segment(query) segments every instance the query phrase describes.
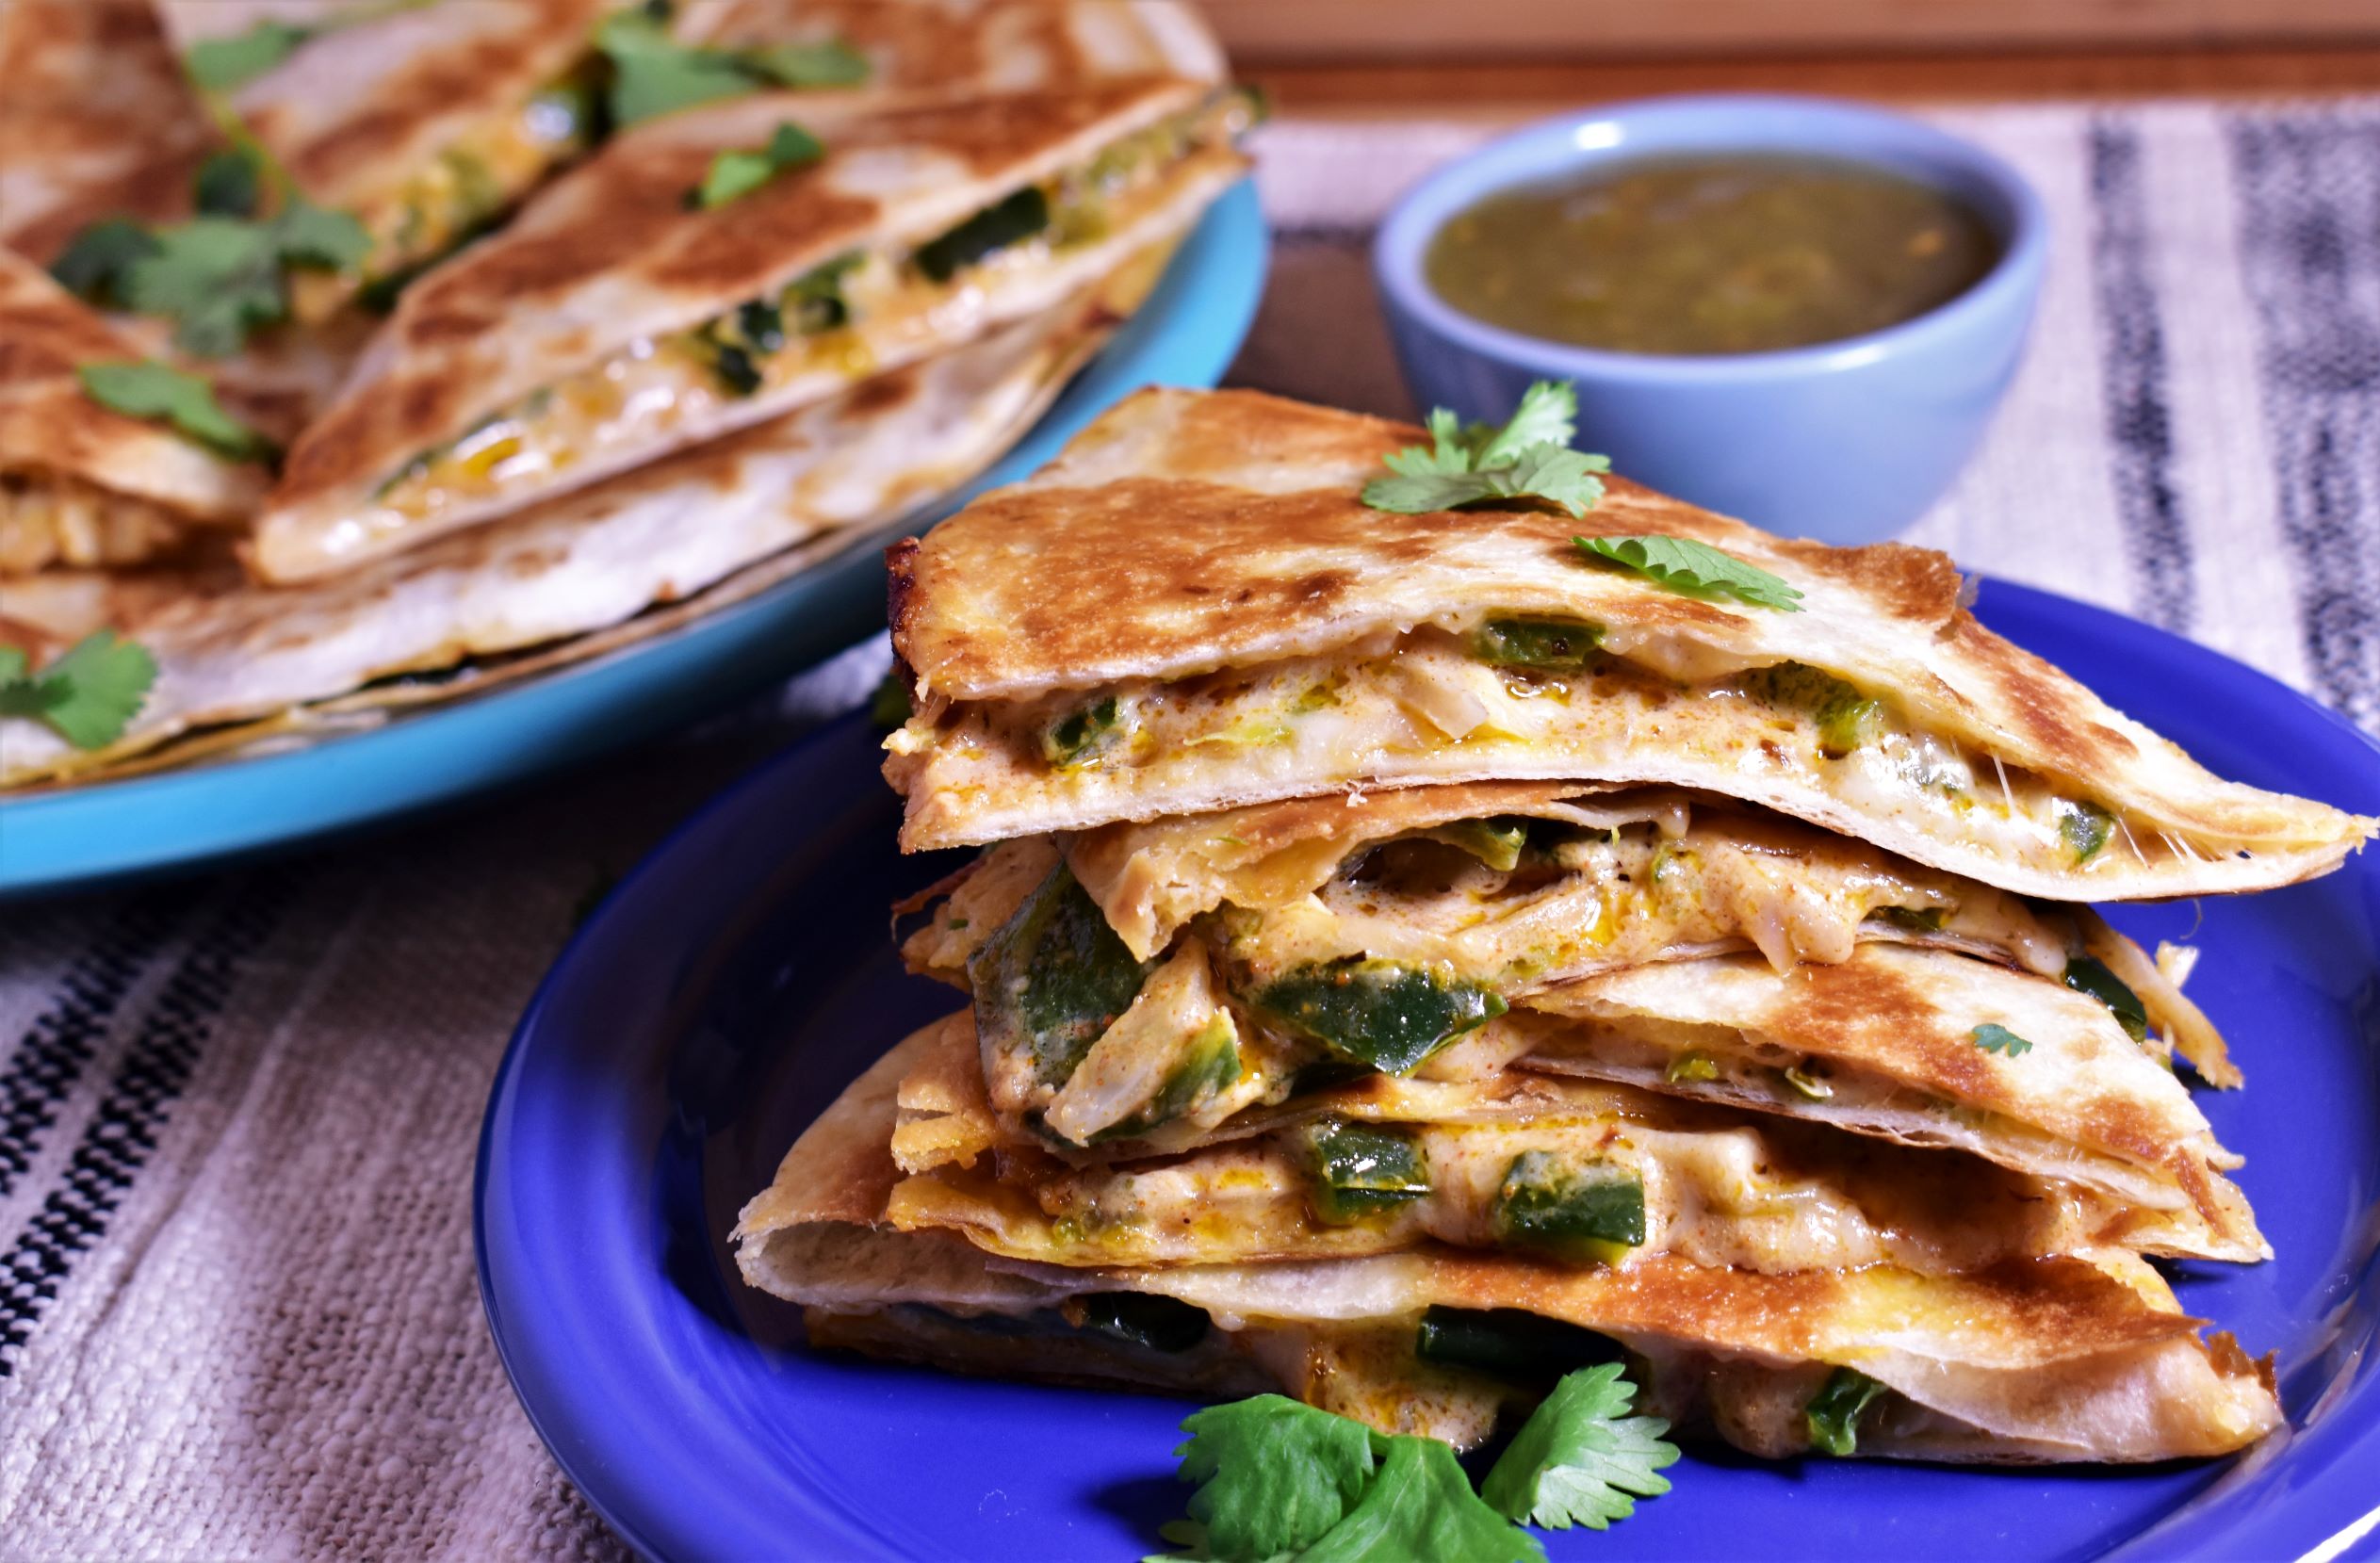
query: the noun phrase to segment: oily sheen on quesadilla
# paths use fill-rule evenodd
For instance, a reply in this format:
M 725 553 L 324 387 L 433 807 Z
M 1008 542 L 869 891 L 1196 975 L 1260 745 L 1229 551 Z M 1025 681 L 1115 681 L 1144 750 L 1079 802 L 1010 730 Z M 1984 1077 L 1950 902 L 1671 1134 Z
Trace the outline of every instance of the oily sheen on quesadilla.
M 41 725 L 0 718 L 1 786 L 118 772 L 173 741 L 220 743 L 296 729 L 323 702 L 415 702 L 470 694 L 518 670 L 513 661 L 426 685 L 379 682 L 546 646 L 527 662 L 538 668 L 610 649 L 640 628 L 665 627 L 684 614 L 654 605 L 716 606 L 721 593 L 763 585 L 856 537 L 851 529 L 918 506 L 971 477 L 1022 431 L 1146 290 L 1155 256 L 1063 305 L 814 406 L 486 527 L 313 586 L 260 588 L 227 571 L 140 572 L 97 583 L 76 621 L 72 583 L 61 582 L 60 620 L 47 627 L 54 651 L 104 624 L 122 627 L 154 652 L 159 681 L 121 741 L 105 751 L 78 752 Z
M 252 561 L 266 578 L 285 582 L 338 570 L 772 416 L 1053 304 L 1136 252 L 1177 236 L 1245 166 L 1231 141 L 1243 111 L 1198 83 L 1144 78 L 1056 94 L 839 112 L 802 94 L 767 93 L 694 108 L 637 126 L 536 199 L 510 227 L 410 288 L 338 402 L 297 445 L 255 534 Z M 822 140 L 824 155 L 713 208 L 688 200 L 721 152 L 764 146 L 788 122 Z
M 918 715 L 888 745 L 888 776 L 908 800 L 903 842 L 913 850 L 1193 813 L 1359 788 L 1521 779 L 1665 783 L 1737 796 L 2019 894 L 2079 902 L 2266 888 L 2329 871 L 2373 825 L 2320 804 L 2224 781 L 2054 668 L 1987 631 L 1964 610 L 1959 575 L 1943 555 L 1896 545 L 1847 549 L 1785 541 L 1618 480 L 1585 518 L 1525 505 L 1408 515 L 1366 508 L 1359 496 L 1391 452 L 1427 440 L 1419 429 L 1247 394 L 1152 390 L 1119 405 L 1033 480 L 982 499 L 927 540 L 894 551 L 894 643 L 914 677 Z M 1796 611 L 1681 593 L 1575 547 L 1576 535 L 1681 537 L 1773 575 L 1801 594 Z
M 771 1186 L 744 1208 L 733 1236 L 748 1281 L 805 1307 L 812 1342 L 976 1369 L 1222 1392 L 1264 1376 L 1299 1396 L 1389 1429 L 1430 1432 L 1463 1446 L 1485 1440 L 1503 1403 L 1529 1398 L 1530 1385 L 1478 1367 L 1479 1356 L 1452 1346 L 1529 1315 L 1540 1324 L 1519 1377 L 1558 1366 L 1541 1326 L 1569 1327 L 1562 1338 L 1626 1351 L 1645 1369 L 1652 1408 L 1764 1455 L 1788 1455 L 1807 1445 L 1805 1408 L 1837 1369 L 1855 1367 L 1890 1392 L 1859 1429 L 1860 1454 L 1991 1460 L 2146 1460 L 2235 1450 L 2278 1423 L 2269 1379 L 2223 1336 L 2204 1344 L 2157 1277 L 2134 1260 L 2031 1259 L 1961 1276 L 1931 1276 L 1892 1267 L 1781 1275 L 1702 1267 L 1667 1254 L 1632 1265 L 1563 1269 L 1524 1258 L 1428 1245 L 1391 1255 L 1294 1262 L 1114 1268 L 1075 1267 L 978 1256 L 942 1231 L 897 1232 L 883 1213 L 903 1176 L 890 1152 L 899 1084 L 936 1041 L 932 1027 L 880 1059 L 794 1146 Z M 1171 1298 L 1193 1311 L 1151 1312 L 1147 1298 Z M 1018 1343 L 1009 1352 L 968 1343 L 988 1335 Z
M 153 559 L 183 546 L 190 528 L 241 521 L 260 499 L 269 480 L 260 463 L 230 461 L 160 423 L 128 416 L 96 401 L 76 375 L 86 366 L 139 362 L 140 350 L 40 269 L 0 248 L 0 578 L 53 566 L 116 566 Z

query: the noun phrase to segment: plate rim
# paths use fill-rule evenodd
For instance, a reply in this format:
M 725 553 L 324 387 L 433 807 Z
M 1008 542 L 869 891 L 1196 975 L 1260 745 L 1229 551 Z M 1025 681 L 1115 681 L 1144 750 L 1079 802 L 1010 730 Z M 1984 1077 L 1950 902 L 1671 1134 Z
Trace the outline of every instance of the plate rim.
M 707 799 L 653 846 L 563 943 L 525 1006 L 493 1077 L 475 1152 L 472 1223 L 475 1265 L 485 1324 L 514 1395 L 548 1452 L 592 1508 L 636 1552 L 648 1558 L 671 1558 L 647 1533 L 625 1522 L 611 1482 L 614 1462 L 576 1460 L 563 1451 L 577 1442 L 548 1425 L 554 1408 L 534 1403 L 514 1356 L 533 1357 L 534 1347 L 508 1337 L 489 1252 L 490 1189 L 501 1120 L 522 1063 L 575 974 L 571 969 L 609 920 L 661 875 L 688 844 L 718 828 L 785 772 L 802 767 L 813 751 L 841 740 L 866 722 L 866 712 L 851 712 L 801 736 Z M 2263 694 L 2317 722 L 2361 751 L 2374 794 L 2380 796 L 2380 740 L 2332 708 L 2255 667 L 2160 627 L 2088 602 L 1996 578 L 1977 576 L 1981 594 L 2017 613 L 2078 615 L 2085 627 L 2101 634 L 2147 634 L 2164 655 L 2248 680 Z M 2318 1500 L 2330 1518 L 2300 1559 L 2311 1563 L 2323 1547 L 2372 1539 L 2355 1531 L 2374 1514 L 2370 1492 L 2351 1491 L 2358 1454 L 2380 1459 L 2380 1374 L 2368 1369 L 2336 1411 L 2249 1460 L 2274 1460 L 2293 1443 L 2320 1436 L 2325 1444 L 2308 1480 L 2291 1491 L 2293 1510 L 2304 1514 Z M 2264 1555 L 2241 1552 L 2270 1521 L 2259 1509 L 2225 1522 L 2213 1514 L 2182 1512 L 2200 1500 L 2195 1496 L 2093 1555 L 2104 1560 L 2155 1557 Z M 848 1517 L 801 1482 L 770 1495 L 778 1511 L 857 1546 L 881 1546 L 883 1539 L 854 1529 Z M 2348 1295 L 2372 1292 L 2380 1254 L 2373 1254 Z M 2254 1467 L 2230 1456 L 2217 1480 Z M 2176 1520 L 2191 1525 L 2188 1535 L 2167 1535 Z
M 736 669 L 767 654 L 753 643 L 761 627 L 870 551 L 862 541 L 761 592 L 644 642 L 511 685 L 412 712 L 362 731 L 326 736 L 297 749 L 0 797 L 0 902 L 115 884 L 253 857 L 376 826 L 519 785 L 680 725 L 661 710 L 662 681 L 717 665 Z M 867 530 L 888 540 L 903 526 L 923 530 L 984 490 L 1020 480 L 1119 398 L 1147 383 L 1217 384 L 1249 334 L 1270 268 L 1271 241 L 1251 174 L 1220 195 L 1183 241 L 1149 300 L 1006 450 L 952 494 Z M 815 665 L 854 641 L 812 647 L 773 667 L 778 677 Z M 493 731 L 530 723 L 541 736 L 508 749 L 486 745 Z M 304 813 L 293 825 L 283 822 L 293 806 Z

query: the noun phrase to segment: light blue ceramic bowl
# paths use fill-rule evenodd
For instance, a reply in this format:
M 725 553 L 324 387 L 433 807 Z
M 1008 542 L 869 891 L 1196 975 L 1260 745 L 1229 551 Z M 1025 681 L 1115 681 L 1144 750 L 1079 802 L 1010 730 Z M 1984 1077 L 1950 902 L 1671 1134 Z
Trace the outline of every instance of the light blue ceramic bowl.
M 1580 396 L 1580 448 L 1608 454 L 1622 474 L 1775 531 L 1845 545 L 1875 541 L 1901 530 L 1945 492 L 1977 445 L 2019 361 L 2040 287 L 2046 250 L 2046 212 L 2025 179 L 1998 156 L 1915 120 L 1848 104 L 1786 96 L 1713 95 L 1655 99 L 1589 109 L 1533 124 L 1435 171 L 1401 200 L 1377 236 L 1374 260 L 1385 310 L 1410 386 L 1421 406 L 1449 406 L 1469 418 L 1501 421 L 1534 379 L 1568 379 Z M 1587 350 L 1508 332 L 1458 311 L 1429 290 L 1422 266 L 1431 237 L 1447 220 L 1486 194 L 1604 166 L 1667 156 L 1746 152 L 1814 155 L 1858 161 L 1911 176 L 1959 196 L 1989 223 L 2004 246 L 2002 259 L 1978 285 L 1939 308 L 1884 331 L 1808 348 L 1754 354 L 1670 357 Z

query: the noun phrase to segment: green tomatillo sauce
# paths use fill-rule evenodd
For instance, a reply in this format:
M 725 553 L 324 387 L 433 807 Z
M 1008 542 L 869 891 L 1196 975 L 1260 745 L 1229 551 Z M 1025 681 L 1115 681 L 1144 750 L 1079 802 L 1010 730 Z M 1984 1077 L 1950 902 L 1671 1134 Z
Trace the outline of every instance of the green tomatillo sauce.
M 1450 304 L 1491 324 L 1536 337 L 1611 350 L 1672 356 L 1759 352 L 1837 340 L 1898 324 L 1949 301 L 1982 278 L 1999 256 L 1998 241 L 1980 216 L 1942 190 L 1862 164 L 1766 155 L 1651 161 L 1492 194 L 1454 217 L 1435 235 L 1426 257 L 1427 282 Z

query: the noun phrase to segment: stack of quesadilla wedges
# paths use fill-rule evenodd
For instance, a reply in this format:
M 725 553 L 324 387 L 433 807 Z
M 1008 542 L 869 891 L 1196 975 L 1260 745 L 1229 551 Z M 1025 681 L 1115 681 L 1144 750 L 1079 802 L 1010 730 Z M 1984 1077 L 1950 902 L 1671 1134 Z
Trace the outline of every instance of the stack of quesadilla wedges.
M 2188 952 L 2144 952 L 2084 904 L 2252 890 L 2328 872 L 2376 822 L 2227 781 L 1973 620 L 1949 561 L 1920 549 L 1787 543 L 1615 479 L 1584 518 L 1524 499 L 1410 515 L 1367 507 L 1364 487 L 1421 430 L 1248 394 L 1148 391 L 1113 410 L 1044 471 L 891 551 L 894 641 L 916 709 L 887 743 L 908 849 L 977 847 L 975 859 L 907 905 L 906 964 L 968 992 L 967 1007 L 895 1047 L 803 1135 L 735 1230 L 746 1279 L 803 1306 L 811 1342 L 959 1369 L 1222 1394 L 1274 1388 L 1378 1426 L 1474 1445 L 1572 1367 L 1625 1357 L 1647 1409 L 1764 1457 L 1809 1451 L 1988 1462 L 2142 1461 L 2237 1451 L 2279 1425 L 2270 1366 L 2181 1310 L 2151 1259 L 2257 1263 L 2271 1252 L 2192 1089 L 2241 1083 L 2217 1026 L 2182 993 Z M 1742 598 L 1597 558 L 1575 538 L 1688 540 L 1772 589 Z
M 32 674 L 101 630 L 139 643 L 157 667 L 137 714 L 100 744 L 28 715 L 0 716 L 0 789 L 90 780 L 350 726 L 611 650 L 747 596 L 948 495 L 999 458 L 1149 294 L 1182 236 L 1247 166 L 1236 144 L 1253 116 L 1191 9 L 1115 0 L 1003 0 L 1000 6 L 773 0 L 624 8 L 560 0 L 28 0 L 0 27 L 0 74 L 57 100 L 106 76 L 109 50 L 188 73 L 178 96 L 125 122 L 150 147 L 109 145 L 106 121 L 0 114 L 0 190 L 24 192 L 30 209 L 0 232 L 0 315 L 27 350 L 0 356 L 0 654 Z M 225 252 L 247 269 L 205 272 Z

